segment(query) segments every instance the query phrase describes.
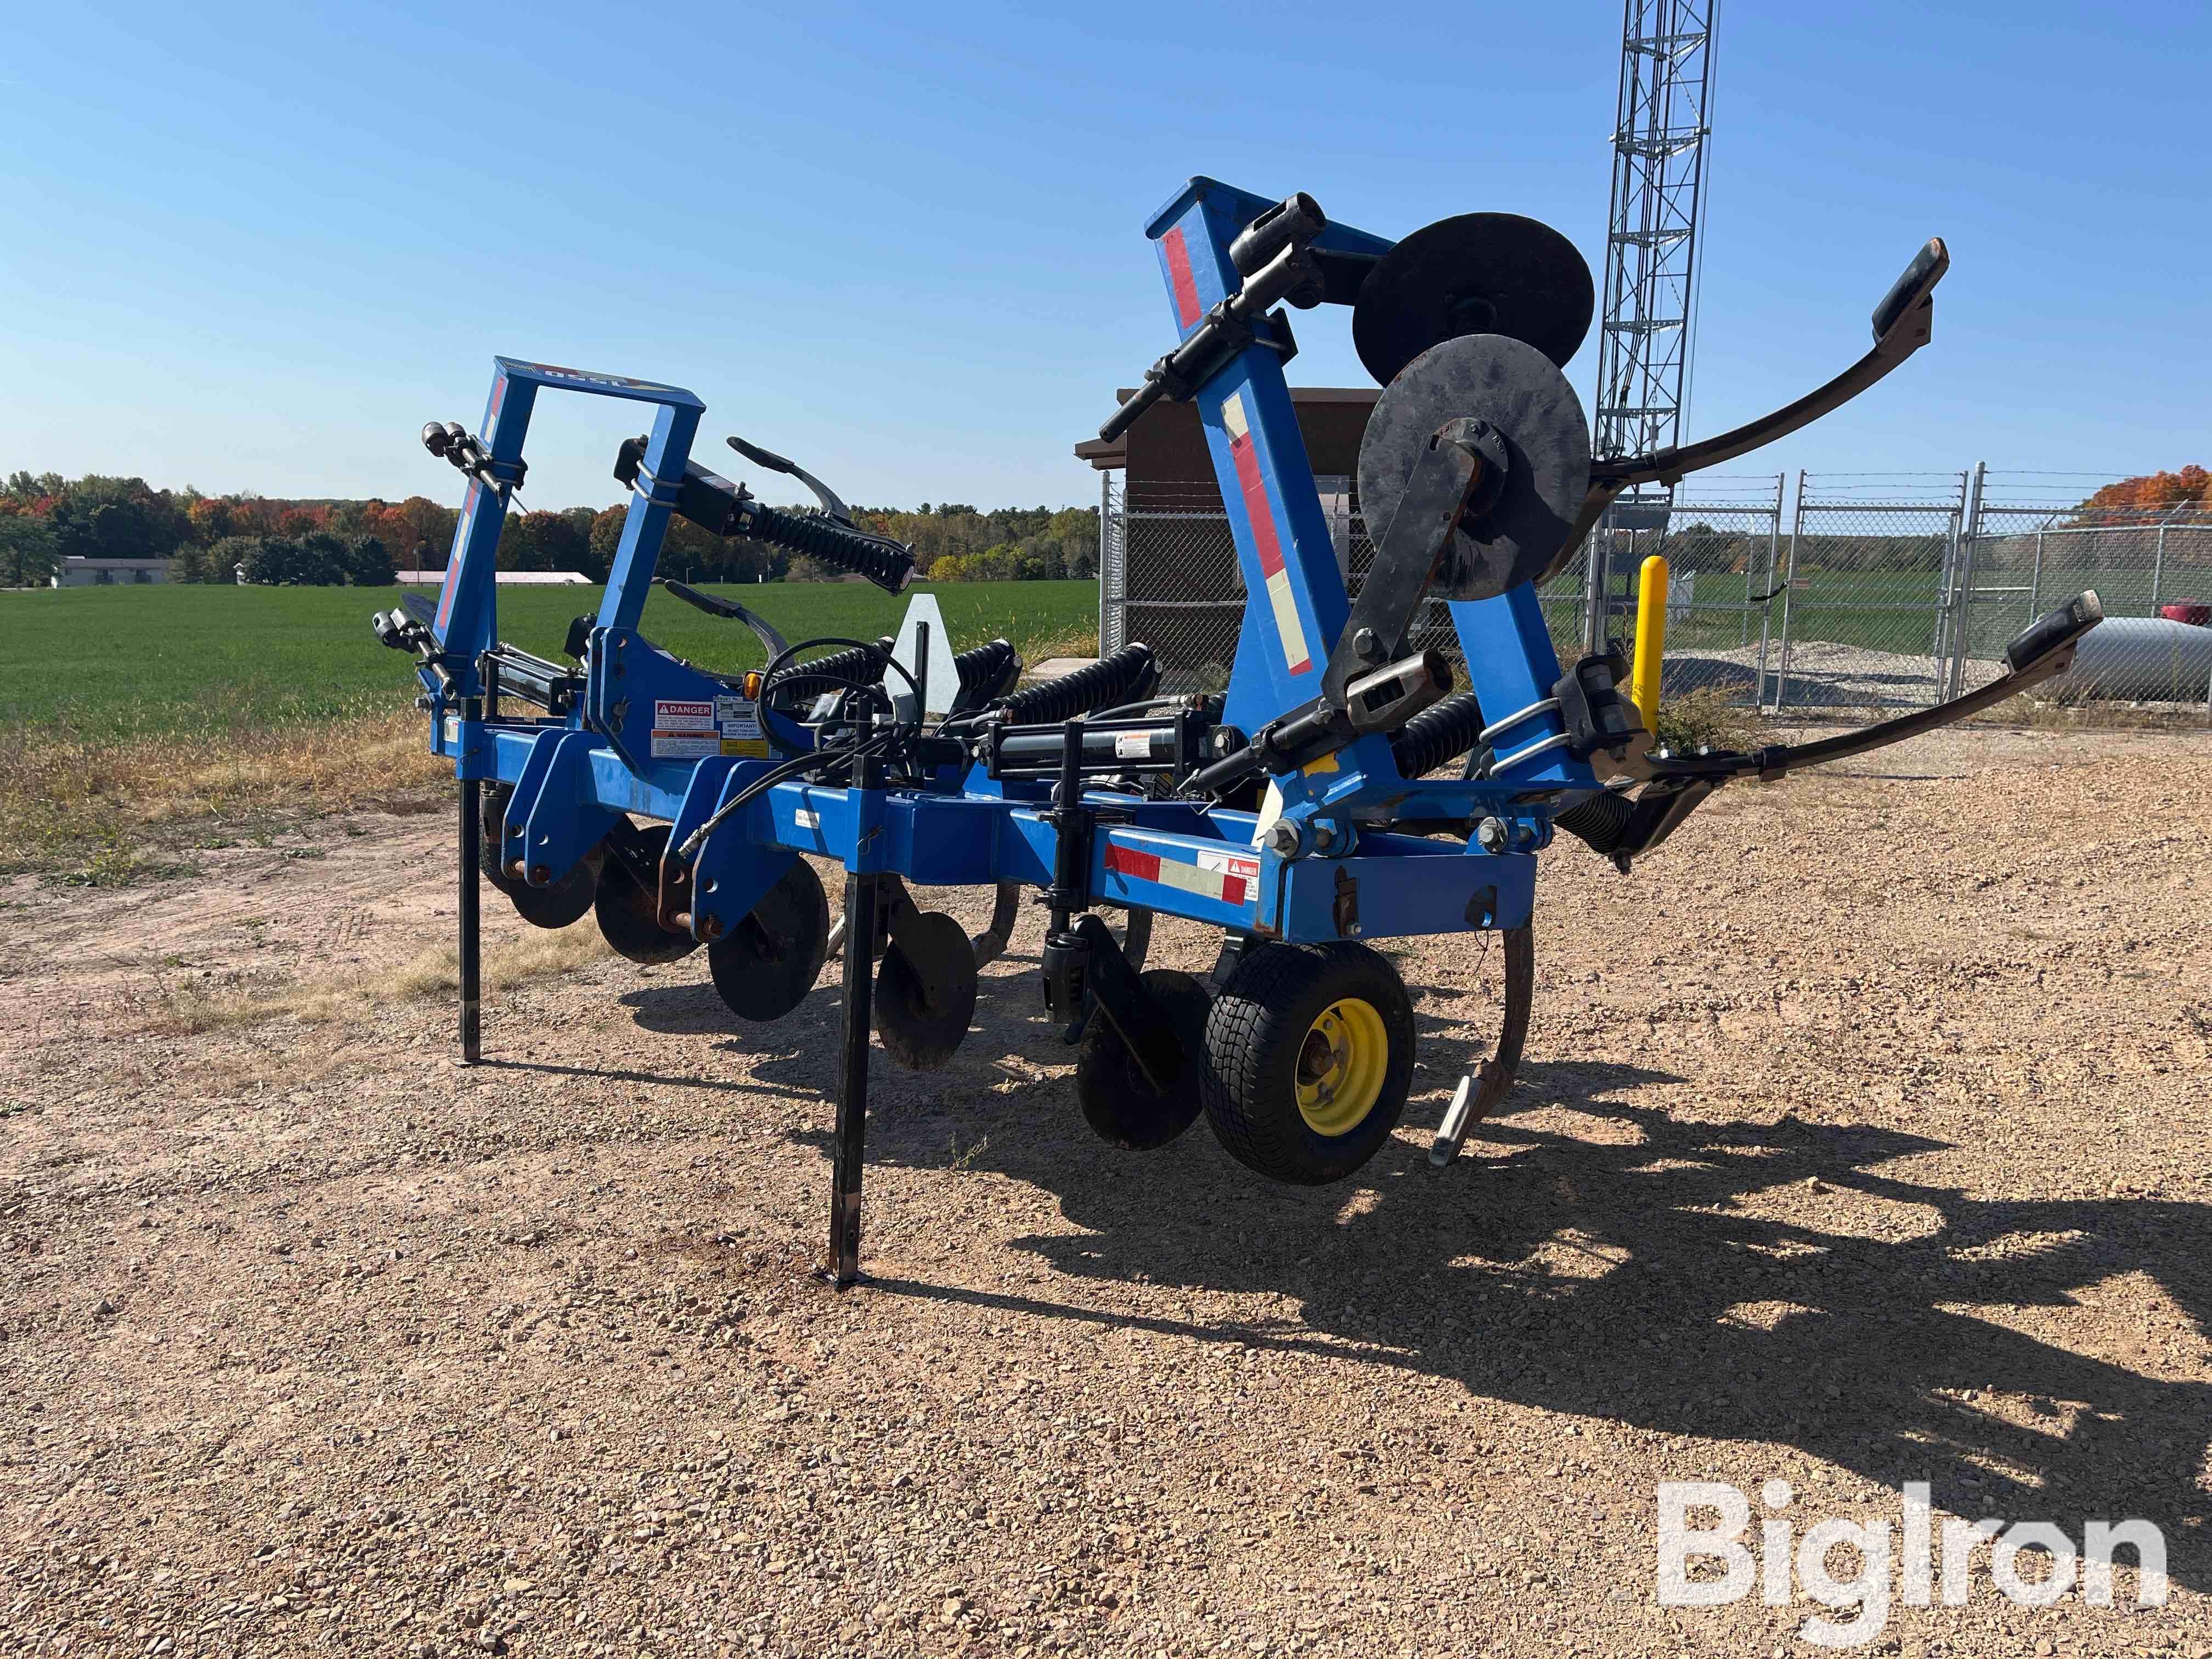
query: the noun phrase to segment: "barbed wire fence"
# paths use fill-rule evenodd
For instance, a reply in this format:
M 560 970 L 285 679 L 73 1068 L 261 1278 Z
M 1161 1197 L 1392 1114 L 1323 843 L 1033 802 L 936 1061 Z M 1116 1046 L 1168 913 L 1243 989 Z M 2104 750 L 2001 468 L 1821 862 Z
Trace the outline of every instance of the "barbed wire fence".
M 2097 589 L 2108 618 L 2130 619 L 2130 668 L 2103 694 L 2212 714 L 2212 628 L 2201 651 L 2167 623 L 2197 624 L 2212 601 L 2212 506 L 2087 507 L 2106 477 L 1977 468 L 1954 472 L 1708 475 L 1685 482 L 1665 513 L 1601 526 L 1590 542 L 1607 554 L 1602 592 L 1589 583 L 1588 548 L 1541 590 L 1540 605 L 1563 659 L 1578 655 L 1594 605 L 1602 607 L 1602 636 L 1633 639 L 1641 562 L 1662 553 L 1670 564 L 1663 696 L 1695 696 L 1775 715 L 1863 723 L 1984 685 L 2002 671 L 2004 646 L 2031 621 L 2086 587 Z M 1107 473 L 1101 495 L 1101 648 L 1142 638 L 1158 654 L 1169 690 L 1220 690 L 1236 656 L 1246 604 L 1241 574 L 1218 489 L 1210 483 L 1139 481 L 1124 489 Z M 1346 586 L 1356 596 L 1374 555 L 1349 479 L 1317 480 Z M 1458 657 L 1458 641 L 1443 603 L 1431 601 L 1417 623 L 1414 642 Z

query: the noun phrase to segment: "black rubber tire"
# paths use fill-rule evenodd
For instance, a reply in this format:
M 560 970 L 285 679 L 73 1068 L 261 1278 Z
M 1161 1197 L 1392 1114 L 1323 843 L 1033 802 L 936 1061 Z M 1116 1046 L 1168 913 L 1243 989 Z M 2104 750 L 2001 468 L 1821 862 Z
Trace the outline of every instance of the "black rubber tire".
M 1118 1033 L 1103 1016 L 1094 1012 L 1078 1054 L 1075 1073 L 1076 1093 L 1085 1120 L 1103 1141 L 1126 1151 L 1151 1151 L 1169 1144 L 1188 1129 L 1201 1111 L 1206 1018 L 1212 1000 L 1202 980 L 1177 969 L 1152 969 L 1141 975 L 1142 986 L 1160 1003 L 1185 1054 L 1182 1072 L 1164 1093 L 1155 1092 Z
M 1364 1165 L 1388 1140 L 1403 1110 L 1412 1079 L 1417 1037 L 1411 998 L 1390 961 L 1364 945 L 1347 941 L 1304 946 L 1267 943 L 1248 951 L 1213 1002 L 1206 1029 L 1205 1110 L 1217 1139 L 1233 1157 L 1261 1175 L 1289 1184 L 1317 1186 L 1342 1179 Z M 1341 1134 L 1322 1135 L 1310 1126 L 1297 1106 L 1296 1086 L 1301 1050 L 1317 1018 L 1335 1002 L 1348 998 L 1364 999 L 1380 1015 L 1386 1042 L 1384 1073 L 1376 1098 L 1361 1119 Z
M 794 1010 L 811 990 L 825 960 L 830 923 L 827 901 L 818 876 L 805 859 L 799 859 L 729 933 L 708 945 L 709 969 L 714 988 L 726 1006 L 738 1017 L 761 1024 L 780 1018 Z
M 530 925 L 554 931 L 572 925 L 593 908 L 605 854 L 603 846 L 597 843 L 565 874 L 547 887 L 508 882 L 503 888 L 519 916 Z
M 696 949 L 700 942 L 686 932 L 675 932 L 661 927 L 658 916 L 658 892 L 643 890 L 623 859 L 611 855 L 604 860 L 595 893 L 594 913 L 604 939 L 617 954 L 642 965 L 659 965 L 678 961 Z M 657 869 L 669 840 L 671 825 L 656 823 L 630 832 L 645 857 Z

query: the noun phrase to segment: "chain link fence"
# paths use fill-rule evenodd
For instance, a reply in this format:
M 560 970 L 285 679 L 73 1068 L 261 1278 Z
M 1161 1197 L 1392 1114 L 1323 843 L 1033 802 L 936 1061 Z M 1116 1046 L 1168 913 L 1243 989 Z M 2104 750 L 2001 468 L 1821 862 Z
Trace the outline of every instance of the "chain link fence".
M 2069 693 L 2212 708 L 2212 679 L 2191 634 L 2176 634 L 2160 612 L 2194 623 L 2191 604 L 2212 607 L 2212 504 L 2154 509 L 2084 506 L 2107 479 L 1975 470 L 1956 473 L 1713 475 L 1687 480 L 1670 501 L 1621 506 L 1539 597 L 1558 651 L 1571 661 L 1590 637 L 1634 638 L 1638 571 L 1644 557 L 1662 553 L 1671 568 L 1663 692 L 1796 717 L 1862 723 L 1971 690 L 2002 672 L 2003 647 L 2030 621 L 2086 587 L 2096 587 L 2109 617 L 2140 619 L 2142 638 L 2107 629 L 2106 653 L 2129 639 L 2128 673 L 2094 684 L 2077 670 Z M 1101 526 L 1101 643 L 1107 651 L 1140 638 L 1154 647 L 1169 690 L 1220 690 L 1234 660 L 1246 604 L 1241 573 L 1218 490 L 1212 483 L 1137 482 L 1124 490 L 1105 474 Z M 1346 590 L 1356 596 L 1375 551 L 1346 478 L 1317 479 Z M 1413 642 L 1458 659 L 1460 645 L 1443 603 L 1430 601 L 1417 621 Z M 1591 558 L 1601 553 L 1604 580 L 1592 580 Z
M 2109 623 L 2086 640 L 2076 667 L 2057 688 L 2063 697 L 2200 707 L 2212 718 L 2212 505 L 2201 501 L 2148 506 L 2084 505 L 2107 480 L 2058 474 L 1977 472 L 1977 504 L 1959 629 L 1954 684 L 1971 688 L 1998 672 L 2005 644 L 2032 619 L 2086 588 L 2096 589 Z

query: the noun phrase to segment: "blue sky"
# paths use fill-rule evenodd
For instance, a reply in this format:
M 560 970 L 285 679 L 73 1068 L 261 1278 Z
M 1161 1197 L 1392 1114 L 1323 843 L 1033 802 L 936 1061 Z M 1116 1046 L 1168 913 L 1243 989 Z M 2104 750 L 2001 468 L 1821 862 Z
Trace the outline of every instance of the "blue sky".
M 1554 222 L 1597 264 L 1603 236 L 1620 9 L 1606 3 L 1439 9 L 1424 21 L 1409 5 L 698 6 L 89 6 L 0 69 L 0 468 L 140 473 L 159 484 L 281 495 L 457 495 L 457 480 L 415 444 L 424 419 L 478 420 L 495 351 L 679 383 L 704 398 L 714 450 L 728 430 L 796 455 L 857 501 L 1053 504 L 1095 499 L 1096 477 L 1069 455 L 1171 334 L 1142 222 L 1188 174 L 1205 172 L 1270 196 L 1304 188 L 1335 218 L 1390 236 L 1456 211 L 1514 210 Z M 2212 290 L 2204 14 L 2200 3 L 1724 4 L 1692 436 L 1793 398 L 1861 351 L 1870 306 L 1929 234 L 1953 245 L 1933 347 L 1857 404 L 1770 452 L 1772 468 L 2135 471 L 2205 459 Z M 532 506 L 606 502 L 623 416 L 591 399 L 548 398 L 533 429 Z M 1364 385 L 1342 309 L 1302 314 L 1297 382 Z M 1569 372 L 1587 402 L 1595 370 L 1589 346 Z

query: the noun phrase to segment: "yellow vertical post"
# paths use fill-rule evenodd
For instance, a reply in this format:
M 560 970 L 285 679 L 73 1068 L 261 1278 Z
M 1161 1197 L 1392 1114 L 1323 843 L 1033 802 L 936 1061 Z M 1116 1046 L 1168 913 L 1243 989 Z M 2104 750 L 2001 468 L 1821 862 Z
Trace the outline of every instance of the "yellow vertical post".
M 1667 616 L 1668 565 L 1663 556 L 1653 555 L 1644 560 L 1640 570 L 1638 617 L 1632 677 L 1632 699 L 1638 709 L 1645 731 L 1656 733 Z

